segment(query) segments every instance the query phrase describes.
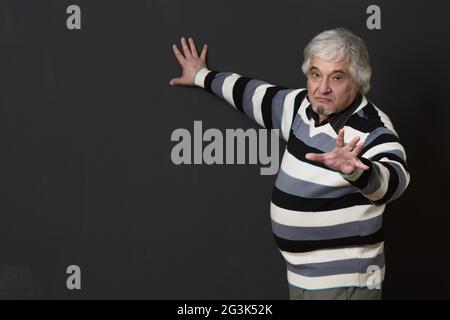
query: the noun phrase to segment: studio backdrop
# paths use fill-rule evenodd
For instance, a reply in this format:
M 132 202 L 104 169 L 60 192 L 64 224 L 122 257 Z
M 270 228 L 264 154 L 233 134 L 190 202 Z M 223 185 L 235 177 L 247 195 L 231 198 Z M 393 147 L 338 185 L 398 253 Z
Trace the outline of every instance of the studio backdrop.
M 226 130 L 259 130 L 258 125 L 217 97 L 200 88 L 169 86 L 169 80 L 180 75 L 181 69 L 173 54 L 172 43 L 181 48 L 180 37 L 193 37 L 199 50 L 208 43 L 207 65 L 212 70 L 236 73 L 289 88 L 304 88 L 307 80 L 301 70 L 304 46 L 319 32 L 343 26 L 362 38 L 368 47 L 373 74 L 368 98 L 389 115 L 406 151 L 412 181 L 402 197 L 387 205 L 383 218 L 386 260 L 385 299 L 406 299 L 450 298 L 450 258 L 449 211 L 447 207 L 450 156 L 449 103 L 450 46 L 448 40 L 450 7 L 442 1 L 314 1 L 292 0 L 228 1 L 136 0 L 131 1 L 87 0 L 0 0 L 0 298 L 61 299 L 132 299 L 288 299 L 286 266 L 273 238 L 270 221 L 270 199 L 276 177 L 276 153 L 280 160 L 285 147 L 284 141 L 273 143 L 270 137 L 258 136 L 256 143 L 266 144 L 271 163 L 260 153 L 253 163 L 248 155 L 240 164 L 237 158 L 226 164 Z M 208 144 L 202 136 L 210 128 L 223 134 L 223 164 L 211 163 L 204 157 L 196 158 Z M 192 146 L 191 163 L 178 163 L 172 154 L 178 143 L 172 139 L 174 132 L 190 133 Z M 76 274 L 81 277 L 78 282 L 70 277 Z M 367 10 L 374 5 L 380 10 Z

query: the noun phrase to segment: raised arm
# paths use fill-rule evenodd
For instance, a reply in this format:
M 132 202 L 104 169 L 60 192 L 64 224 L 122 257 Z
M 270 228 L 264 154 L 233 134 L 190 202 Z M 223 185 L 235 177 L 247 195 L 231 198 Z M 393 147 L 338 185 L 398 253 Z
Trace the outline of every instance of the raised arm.
M 181 40 L 184 56 L 174 43 L 173 48 L 174 53 L 183 70 L 182 76 L 171 80 L 170 85 L 197 86 L 203 88 L 209 92 L 225 100 L 234 108 L 240 111 L 253 120 L 261 126 L 268 129 L 279 129 L 282 137 L 286 142 L 288 140 L 294 114 L 294 106 L 300 104 L 306 93 L 306 89 L 290 89 L 285 87 L 273 85 L 263 81 L 254 79 L 230 72 L 221 72 L 209 70 L 206 64 L 207 44 L 203 45 L 202 55 L 198 56 L 195 44 L 192 38 L 189 38 L 189 48 L 184 36 Z

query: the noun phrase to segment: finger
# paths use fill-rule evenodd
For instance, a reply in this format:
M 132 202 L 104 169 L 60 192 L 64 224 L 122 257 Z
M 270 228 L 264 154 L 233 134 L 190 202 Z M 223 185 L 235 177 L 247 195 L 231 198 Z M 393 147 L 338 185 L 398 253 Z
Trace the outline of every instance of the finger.
M 173 86 L 174 85 L 183 85 L 183 82 L 181 78 L 175 78 L 171 80 L 170 80 L 169 84 Z
M 363 163 L 358 159 L 356 163 L 356 165 L 357 167 L 362 169 L 364 170 L 368 170 L 369 168 L 369 166 L 368 166 Z
M 200 58 L 202 58 L 200 59 L 204 61 L 206 60 L 207 50 L 208 48 L 206 43 L 203 47 Z
M 342 129 L 340 129 L 338 133 L 338 135 L 336 141 L 336 147 L 338 147 L 343 148 L 344 146 L 344 130 Z
M 364 145 L 361 143 L 359 144 L 354 148 L 352 152 L 354 154 L 352 155 L 358 156 L 359 154 L 362 150 Z
M 325 158 L 323 154 L 313 153 L 307 153 L 305 156 L 306 159 L 311 161 L 322 162 L 322 164 L 325 160 Z
M 354 138 L 345 146 L 347 150 L 351 151 L 356 147 L 357 143 L 360 139 L 360 137 L 358 136 Z
M 190 51 L 187 45 L 186 39 L 183 37 L 182 36 L 181 40 L 183 51 L 184 54 L 186 59 L 192 58 L 191 52 Z
M 192 55 L 194 58 L 198 58 L 198 53 L 193 39 L 190 36 L 189 41 L 189 43 L 192 54 Z
M 180 64 L 180 65 L 184 65 L 185 59 L 175 44 L 174 43 L 172 47 L 175 55 L 175 56 Z

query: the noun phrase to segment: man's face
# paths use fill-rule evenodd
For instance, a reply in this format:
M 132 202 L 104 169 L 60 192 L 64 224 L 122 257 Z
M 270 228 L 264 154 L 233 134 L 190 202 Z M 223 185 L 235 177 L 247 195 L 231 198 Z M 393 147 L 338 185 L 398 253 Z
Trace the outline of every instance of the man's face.
M 334 62 L 324 60 L 312 55 L 310 62 L 310 67 L 308 71 L 307 78 L 308 97 L 314 111 L 319 114 L 321 118 L 325 118 L 334 113 L 341 111 L 350 105 L 353 101 L 358 93 L 359 87 L 353 79 L 349 71 L 349 63 L 343 58 L 338 61 Z

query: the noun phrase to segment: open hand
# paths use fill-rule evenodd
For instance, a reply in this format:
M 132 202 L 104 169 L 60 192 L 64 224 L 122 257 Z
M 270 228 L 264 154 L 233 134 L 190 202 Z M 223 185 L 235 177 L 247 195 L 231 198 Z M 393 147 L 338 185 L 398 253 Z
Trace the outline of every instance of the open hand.
M 175 44 L 172 46 L 175 56 L 182 68 L 182 76 L 177 78 L 170 79 L 170 85 L 174 85 L 193 86 L 193 78 L 197 71 L 202 68 L 206 66 L 207 43 L 204 45 L 201 54 L 199 58 L 193 38 L 189 38 L 189 42 L 190 48 L 188 46 L 185 38 L 183 36 L 181 39 L 181 43 L 184 55 L 181 53 Z
M 363 170 L 367 170 L 370 168 L 358 159 L 358 154 L 363 150 L 363 144 L 357 144 L 361 137 L 355 137 L 352 141 L 345 145 L 344 142 L 344 129 L 340 129 L 336 141 L 336 147 L 331 152 L 325 153 L 306 153 L 305 158 L 311 161 L 319 162 L 331 169 L 346 174 L 351 174 L 358 168 Z

